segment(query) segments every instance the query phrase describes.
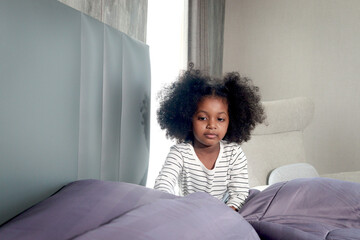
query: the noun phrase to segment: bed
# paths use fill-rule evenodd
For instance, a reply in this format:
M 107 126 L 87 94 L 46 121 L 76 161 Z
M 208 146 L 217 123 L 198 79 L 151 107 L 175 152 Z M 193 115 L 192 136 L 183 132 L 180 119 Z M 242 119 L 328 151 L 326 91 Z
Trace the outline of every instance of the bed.
M 134 184 L 119 182 L 95 180 L 79 180 L 66 185 L 52 195 L 3 224 L 0 228 L 0 235 L 2 240 L 18 239 L 51 239 L 55 240 L 76 239 L 192 239 L 293 239 L 324 239 L 328 240 L 343 239 L 360 239 L 360 184 L 327 178 L 303 178 L 275 184 L 262 191 L 251 189 L 249 198 L 239 212 L 234 211 L 218 200 L 205 193 L 197 193 L 182 197 L 177 196 Z
M 146 180 L 149 138 L 148 118 L 140 118 L 143 112 L 126 110 L 140 108 L 145 103 L 150 91 L 148 48 L 109 27 L 99 23 L 53 0 L 0 1 L 1 22 L 5 22 L 1 48 L 6 56 L 22 56 L 12 58 L 6 57 L 3 63 L 14 68 L 4 68 L 1 84 L 6 91 L 2 114 L 5 124 L 1 124 L 0 179 L 0 219 L 6 220 L 16 213 L 21 213 L 0 225 L 0 240 L 21 239 L 41 240 L 84 239 L 286 239 L 360 239 L 360 184 L 325 178 L 296 179 L 274 184 L 263 191 L 251 189 L 249 198 L 241 210 L 236 212 L 206 193 L 195 193 L 183 198 L 141 186 Z M 250 186 L 265 185 L 269 171 L 283 164 L 270 165 L 271 161 L 264 161 L 259 151 L 251 146 L 269 146 L 268 137 L 254 136 L 252 143 L 243 146 L 249 160 Z M 270 159 L 279 160 L 282 155 L 285 163 L 296 163 L 303 160 L 302 132 L 293 132 L 292 126 L 285 125 L 292 130 L 293 142 L 278 136 L 283 142 L 279 146 L 288 149 L 300 148 L 295 158 L 291 158 L 282 151 L 275 152 L 275 147 L 262 154 Z M 102 100 L 102 86 L 97 81 L 114 84 L 113 79 L 132 79 L 116 83 L 117 88 L 108 85 L 104 89 L 115 94 L 105 94 L 114 98 Z M 98 105 L 117 113 L 110 120 L 98 111 Z M 136 63 L 129 66 L 118 67 L 117 61 L 109 61 L 113 58 L 128 60 L 123 64 Z M 131 52 L 129 46 L 134 46 L 137 59 L 131 55 L 113 55 Z M 30 86 L 10 91 L 14 82 L 21 86 Z M 106 179 L 110 181 L 90 179 L 86 180 L 74 180 L 85 178 Z M 120 115 L 119 109 L 127 113 L 125 118 Z M 19 72 L 26 76 L 13 79 Z M 304 120 L 295 130 L 306 125 Z M 46 50 L 40 52 L 38 42 Z M 138 88 L 137 82 L 147 85 Z M 131 92 L 132 88 L 143 92 Z M 102 101 L 93 103 L 94 98 Z M 117 93 L 124 93 L 123 99 Z M 50 46 L 56 46 L 55 52 Z M 147 75 L 138 77 L 138 73 Z M 87 136 L 96 136 L 92 140 Z M 46 71 L 55 69 L 54 73 Z M 135 116 L 130 118 L 129 112 Z M 63 38 L 53 36 L 68 36 Z M 90 50 L 96 50 L 92 55 Z M 130 146 L 136 146 L 136 151 Z

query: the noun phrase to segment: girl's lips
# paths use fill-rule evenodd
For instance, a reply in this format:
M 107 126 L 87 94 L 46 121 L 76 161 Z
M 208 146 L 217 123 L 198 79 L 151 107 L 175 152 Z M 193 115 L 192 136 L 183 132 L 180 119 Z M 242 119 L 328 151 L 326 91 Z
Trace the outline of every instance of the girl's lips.
M 212 133 L 203 134 L 206 135 L 204 136 L 210 139 L 213 139 L 217 137 L 217 134 Z

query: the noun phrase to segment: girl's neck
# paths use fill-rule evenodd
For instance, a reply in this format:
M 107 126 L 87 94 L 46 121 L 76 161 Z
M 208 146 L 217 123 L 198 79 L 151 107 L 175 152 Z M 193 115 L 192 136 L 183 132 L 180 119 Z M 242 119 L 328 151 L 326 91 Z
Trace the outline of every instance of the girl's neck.
M 194 143 L 193 145 L 194 149 L 195 152 L 200 161 L 201 161 L 206 168 L 210 170 L 214 168 L 217 159 L 220 151 L 220 143 L 217 143 L 219 144 L 213 146 L 209 146 L 199 145 Z
M 207 153 L 215 152 L 219 152 L 220 148 L 220 141 L 218 144 L 211 146 L 207 146 L 197 142 L 195 142 L 194 141 L 193 146 L 196 152 L 197 151 Z

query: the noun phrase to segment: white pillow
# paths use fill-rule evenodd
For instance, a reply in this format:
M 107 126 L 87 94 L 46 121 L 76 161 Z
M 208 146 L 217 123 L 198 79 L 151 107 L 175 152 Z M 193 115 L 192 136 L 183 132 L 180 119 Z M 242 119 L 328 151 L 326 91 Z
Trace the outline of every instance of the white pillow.
M 315 168 L 311 165 L 307 163 L 294 163 L 296 164 L 292 164 L 284 165 L 275 169 L 271 172 L 269 176 L 268 183 L 270 185 L 279 182 L 287 181 L 298 178 L 306 178 L 319 177 L 319 175 Z
M 251 189 L 255 189 L 261 191 L 265 190 L 269 185 L 263 185 L 259 186 L 256 186 L 251 188 Z

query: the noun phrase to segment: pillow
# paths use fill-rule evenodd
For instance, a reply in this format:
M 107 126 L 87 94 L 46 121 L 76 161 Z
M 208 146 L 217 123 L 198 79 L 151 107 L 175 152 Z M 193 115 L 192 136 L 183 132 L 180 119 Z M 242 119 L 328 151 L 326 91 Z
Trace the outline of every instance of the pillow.
M 269 185 L 260 185 L 258 186 L 253 187 L 250 189 L 255 189 L 261 191 L 265 190 L 268 186 L 269 188 Z
M 294 163 L 296 164 L 292 164 L 284 165 L 275 169 L 270 173 L 268 181 L 268 184 L 271 185 L 275 183 L 287 181 L 292 180 L 298 178 L 308 178 L 319 177 L 319 175 L 315 168 L 311 165 L 307 163 Z

